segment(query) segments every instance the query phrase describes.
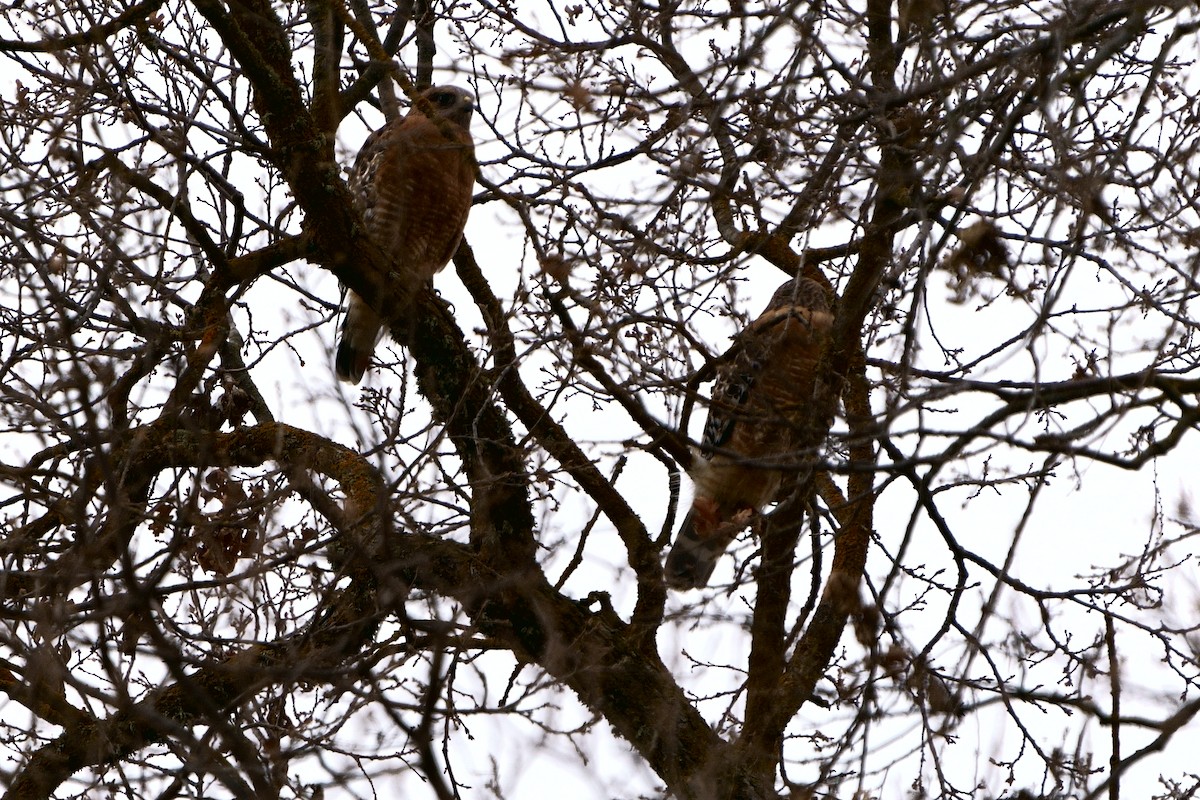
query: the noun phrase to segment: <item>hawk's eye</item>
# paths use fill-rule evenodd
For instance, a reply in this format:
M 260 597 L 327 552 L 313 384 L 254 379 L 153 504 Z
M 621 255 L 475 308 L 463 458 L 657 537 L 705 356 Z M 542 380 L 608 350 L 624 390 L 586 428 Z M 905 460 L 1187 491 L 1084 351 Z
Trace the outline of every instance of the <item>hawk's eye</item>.
M 454 94 L 449 92 L 437 92 L 430 97 L 433 104 L 442 107 L 449 107 L 453 105 L 456 99 Z

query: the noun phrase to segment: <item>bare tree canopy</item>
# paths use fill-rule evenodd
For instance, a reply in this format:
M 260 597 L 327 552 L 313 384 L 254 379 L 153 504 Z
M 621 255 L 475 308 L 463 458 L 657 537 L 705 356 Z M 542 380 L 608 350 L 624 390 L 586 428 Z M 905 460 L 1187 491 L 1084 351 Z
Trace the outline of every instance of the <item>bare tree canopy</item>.
M 6 798 L 676 797 L 681 798 L 1196 797 L 1200 776 L 1187 753 L 1200 725 L 1200 598 L 1192 502 L 1200 412 L 1200 79 L 1200 10 L 1189 2 L 614 2 L 374 0 L 15 0 L 0 18 L 0 370 L 0 691 L 0 781 Z M 464 241 L 432 286 L 413 286 L 356 204 L 346 178 L 365 137 L 416 104 L 434 126 L 427 86 L 457 86 L 458 142 L 474 141 L 478 171 Z M 693 500 L 686 472 L 710 461 L 760 488 L 736 491 L 717 526 L 724 551 L 704 588 L 668 589 L 662 561 Z M 379 349 L 361 388 L 334 378 L 340 284 L 380 314 L 396 341 Z M 767 324 L 806 327 L 802 369 L 772 350 Z M 804 286 L 816 303 L 767 301 L 785 285 Z

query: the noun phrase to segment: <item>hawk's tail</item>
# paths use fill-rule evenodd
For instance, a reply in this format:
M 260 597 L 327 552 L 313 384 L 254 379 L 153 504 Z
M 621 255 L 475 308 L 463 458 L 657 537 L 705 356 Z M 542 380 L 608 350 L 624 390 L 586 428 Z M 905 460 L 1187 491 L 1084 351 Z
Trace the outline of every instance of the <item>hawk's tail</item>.
M 377 314 L 360 298 L 352 292 L 347 292 L 347 311 L 341 326 L 338 346 L 335 359 L 336 376 L 341 380 L 356 384 L 361 380 L 368 367 L 382 329 L 382 323 Z
M 695 524 L 695 510 L 693 506 L 687 513 L 665 562 L 664 575 L 667 585 L 674 589 L 682 590 L 706 587 L 718 560 L 729 544 L 729 538 L 719 535 L 700 536 Z

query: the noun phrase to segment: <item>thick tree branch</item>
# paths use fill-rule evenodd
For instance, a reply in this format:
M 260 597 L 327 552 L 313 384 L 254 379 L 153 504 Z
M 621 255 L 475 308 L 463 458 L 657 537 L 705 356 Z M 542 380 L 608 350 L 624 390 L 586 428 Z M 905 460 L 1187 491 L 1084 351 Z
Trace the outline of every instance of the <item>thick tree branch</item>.
M 137 23 L 151 16 L 164 4 L 164 0 L 144 0 L 129 7 L 110 21 L 97 25 L 85 31 L 60 37 L 31 42 L 27 41 L 0 40 L 0 51 L 19 52 L 54 53 L 66 50 L 100 44 L 116 33 Z

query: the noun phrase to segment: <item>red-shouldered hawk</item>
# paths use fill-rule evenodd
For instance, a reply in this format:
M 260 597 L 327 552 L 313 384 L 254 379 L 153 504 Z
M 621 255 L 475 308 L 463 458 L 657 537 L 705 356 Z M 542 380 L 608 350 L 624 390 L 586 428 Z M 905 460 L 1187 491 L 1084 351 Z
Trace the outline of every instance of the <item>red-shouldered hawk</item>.
M 406 116 L 389 122 L 366 139 L 357 157 L 349 183 L 366 223 L 367 234 L 392 260 L 391 279 L 405 282 L 407 291 L 416 291 L 448 263 L 460 243 L 472 199 L 476 165 L 469 126 L 474 107 L 474 96 L 463 88 L 436 85 L 420 93 L 437 118 L 429 118 L 420 103 L 415 103 Z M 382 319 L 362 298 L 348 291 L 347 311 L 342 325 L 335 363 L 338 378 L 354 383 L 359 382 L 367 368 L 382 330 Z
M 833 320 L 823 288 L 811 279 L 797 277 L 779 286 L 763 313 L 745 330 L 739 334 L 724 365 L 719 370 L 702 439 L 703 450 L 694 460 L 690 474 L 696 494 L 665 563 L 665 580 L 676 590 L 705 587 L 716 563 L 731 542 L 778 493 L 783 474 L 779 466 L 794 464 L 800 456 L 795 451 L 806 421 L 813 419 L 811 407 L 820 388 L 816 384 L 817 366 Z

